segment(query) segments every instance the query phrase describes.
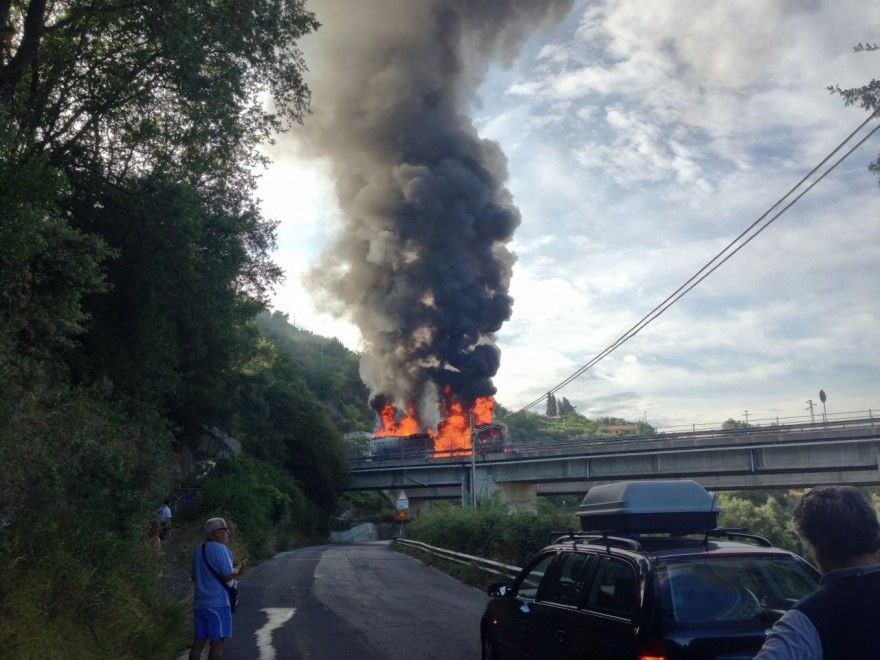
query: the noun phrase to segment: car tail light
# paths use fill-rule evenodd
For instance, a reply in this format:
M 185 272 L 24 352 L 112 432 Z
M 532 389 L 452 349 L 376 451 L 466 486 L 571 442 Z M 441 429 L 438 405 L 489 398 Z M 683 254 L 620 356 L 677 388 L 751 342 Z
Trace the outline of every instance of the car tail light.
M 639 649 L 638 656 L 638 660 L 668 660 L 668 657 L 666 653 L 666 646 L 664 640 L 657 640 L 644 643 Z

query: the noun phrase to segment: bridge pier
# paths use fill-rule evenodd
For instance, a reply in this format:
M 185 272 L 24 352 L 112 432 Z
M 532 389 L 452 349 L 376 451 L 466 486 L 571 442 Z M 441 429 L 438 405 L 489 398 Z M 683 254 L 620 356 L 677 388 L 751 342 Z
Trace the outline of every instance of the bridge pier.
M 511 509 L 533 511 L 537 508 L 537 484 L 526 482 L 506 482 L 504 483 L 496 484 L 496 491 L 500 496 L 502 501 L 508 504 Z
M 491 471 L 487 469 L 481 469 L 481 466 L 477 465 L 473 475 L 477 503 L 495 496 L 499 497 L 501 501 L 508 504 L 512 509 L 525 510 L 535 510 L 537 503 L 537 484 L 528 482 L 496 482 L 493 478 Z M 469 470 L 462 482 L 462 506 L 469 507 L 473 501 L 470 482 L 472 474 Z

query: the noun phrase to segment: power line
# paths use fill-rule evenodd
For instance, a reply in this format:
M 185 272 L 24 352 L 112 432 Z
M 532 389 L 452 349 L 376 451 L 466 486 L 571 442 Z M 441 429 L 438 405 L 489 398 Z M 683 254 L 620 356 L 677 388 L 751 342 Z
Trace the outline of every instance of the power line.
M 880 129 L 880 124 L 870 131 L 811 183 L 737 246 L 733 247 L 763 221 L 839 151 L 873 119 L 880 114 L 880 109 L 869 116 L 809 172 L 750 225 L 673 292 L 607 347 L 582 366 L 544 394 L 506 417 L 518 414 L 542 402 L 547 395 L 557 392 L 587 371 L 624 343 L 636 335 L 645 327 L 658 317 L 761 233 L 844 161 L 866 141 Z

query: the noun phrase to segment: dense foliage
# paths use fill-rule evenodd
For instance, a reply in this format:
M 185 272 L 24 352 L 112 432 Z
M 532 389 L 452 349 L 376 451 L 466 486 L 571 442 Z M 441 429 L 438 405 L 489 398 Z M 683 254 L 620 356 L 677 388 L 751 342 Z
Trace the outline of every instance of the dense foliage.
M 300 367 L 261 337 L 254 320 L 281 271 L 268 257 L 274 245 L 274 224 L 261 216 L 253 194 L 258 144 L 305 112 L 309 100 L 296 41 L 318 25 L 300 0 L 220 0 L 209 3 L 182 3 L 169 0 L 0 0 L 0 451 L 0 646 L 3 657 L 170 657 L 176 654 L 185 617 L 156 585 L 156 556 L 144 544 L 155 507 L 173 488 L 172 457 L 185 445 L 195 446 L 206 428 L 223 428 L 240 439 L 248 455 L 219 462 L 215 471 L 199 483 L 199 494 L 186 516 L 226 515 L 237 520 L 249 550 L 256 556 L 323 527 L 345 465 L 341 438 L 327 411 L 305 384 Z
M 257 326 L 274 341 L 280 351 L 289 356 L 297 366 L 310 390 L 328 407 L 331 417 L 342 432 L 373 431 L 376 423 L 375 414 L 367 404 L 369 392 L 359 375 L 359 355 L 349 350 L 336 338 L 326 338 L 296 327 L 290 323 L 287 314 L 276 311 L 271 314 L 262 312 L 257 318 Z
M 408 537 L 428 544 L 495 560 L 506 564 L 522 566 L 530 556 L 552 541 L 552 532 L 579 528 L 579 524 L 573 513 L 540 501 L 535 511 L 509 511 L 507 504 L 493 499 L 484 502 L 477 508 L 464 508 L 453 505 L 441 506 L 414 522 L 409 524 L 407 530 Z
M 234 426 L 247 453 L 281 469 L 296 479 L 307 496 L 325 510 L 329 510 L 336 497 L 336 489 L 343 480 L 346 464 L 346 454 L 339 431 L 334 427 L 327 409 L 307 387 L 292 360 L 269 343 L 263 342 L 260 353 L 241 372 L 236 389 L 238 393 Z
M 864 85 L 851 88 L 842 88 L 838 85 L 829 86 L 828 90 L 832 93 L 840 95 L 846 105 L 856 105 L 873 114 L 880 112 L 880 79 L 873 79 Z M 874 43 L 863 44 L 860 42 L 852 48 L 855 53 L 867 54 L 876 58 L 880 55 L 880 44 Z M 868 168 L 874 172 L 880 175 L 880 154 Z
M 539 498 L 537 511 L 510 511 L 507 505 L 493 499 L 483 503 L 476 509 L 464 509 L 451 505 L 441 507 L 408 526 L 408 537 L 430 544 L 514 565 L 523 565 L 531 555 L 552 541 L 554 531 L 581 528 L 575 514 L 581 496 Z M 799 553 L 812 560 L 810 548 L 797 537 L 792 519 L 795 506 L 804 490 L 763 490 L 749 491 L 721 492 L 717 494 L 717 503 L 721 510 L 718 526 L 728 528 L 741 528 L 767 539 L 776 546 Z M 880 515 L 880 493 L 865 490 L 875 509 Z
M 552 410 L 552 406 L 559 406 L 567 411 L 553 416 L 524 411 L 512 414 L 500 405 L 496 407 L 496 417 L 507 425 L 510 439 L 514 442 L 525 442 L 541 444 L 551 444 L 616 437 L 615 427 L 634 428 L 626 431 L 626 435 L 651 435 L 655 433 L 654 428 L 642 421 L 636 423 L 628 422 L 621 418 L 608 417 L 591 419 L 577 413 L 571 405 L 563 406 L 555 401 L 552 405 L 548 404 L 548 410 Z

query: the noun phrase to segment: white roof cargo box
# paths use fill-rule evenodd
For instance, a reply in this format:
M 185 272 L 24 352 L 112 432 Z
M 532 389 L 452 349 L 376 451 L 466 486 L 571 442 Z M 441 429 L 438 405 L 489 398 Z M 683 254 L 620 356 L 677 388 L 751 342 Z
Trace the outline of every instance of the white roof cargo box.
M 716 528 L 719 510 L 711 494 L 693 480 L 647 480 L 643 481 L 624 481 L 611 484 L 594 486 L 587 492 L 578 511 L 582 531 L 623 532 L 666 532 L 679 533 L 703 531 Z

